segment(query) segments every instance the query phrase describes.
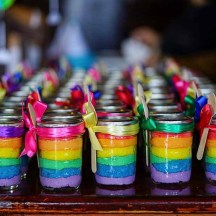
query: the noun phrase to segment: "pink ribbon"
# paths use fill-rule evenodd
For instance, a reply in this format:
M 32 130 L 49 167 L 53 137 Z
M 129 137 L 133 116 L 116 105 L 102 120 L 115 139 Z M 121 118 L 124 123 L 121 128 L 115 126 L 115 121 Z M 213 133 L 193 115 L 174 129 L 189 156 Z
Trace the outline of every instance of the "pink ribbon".
M 37 149 L 36 137 L 35 128 L 29 116 L 22 110 L 22 115 L 26 126 L 29 130 L 25 135 L 25 147 L 20 155 L 21 158 L 24 155 L 28 155 L 26 156 L 31 157 L 36 153 Z
M 69 126 L 71 127 L 57 128 L 39 128 L 38 126 L 37 131 L 37 135 L 41 137 L 52 138 L 62 138 L 67 137 L 78 136 L 84 133 L 85 131 L 85 127 L 84 123 L 79 124 L 81 125 Z
M 100 82 L 101 80 L 101 76 L 100 72 L 96 69 L 94 68 L 90 68 L 88 71 L 88 73 L 95 81 Z
M 26 114 L 24 110 L 25 109 L 22 109 L 22 113 L 24 121 L 26 126 L 29 130 L 28 131 L 25 135 L 25 147 L 20 156 L 20 157 L 27 154 L 29 156 L 27 157 L 32 157 L 37 151 L 36 135 L 37 131 L 30 116 L 30 114 Z M 35 101 L 33 104 L 33 108 L 35 112 L 36 116 L 36 121 L 39 122 L 40 122 L 43 115 L 47 107 L 47 105 L 39 101 Z
M 184 105 L 184 100 L 187 94 L 188 87 L 190 86 L 190 82 L 188 82 L 182 79 L 177 75 L 173 75 L 172 80 L 176 90 L 177 90 L 178 93 L 180 98 L 181 105 L 184 106 L 185 104 Z

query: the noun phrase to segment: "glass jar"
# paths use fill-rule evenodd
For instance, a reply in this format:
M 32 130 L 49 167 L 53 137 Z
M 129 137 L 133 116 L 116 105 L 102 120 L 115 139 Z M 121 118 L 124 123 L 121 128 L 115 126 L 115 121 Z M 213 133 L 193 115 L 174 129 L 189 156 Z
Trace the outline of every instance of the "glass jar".
M 182 116 L 178 116 L 162 117 L 163 116 L 155 118 L 157 129 L 151 133 L 150 146 L 150 164 L 151 176 L 152 180 L 156 183 L 185 183 L 189 181 L 191 176 L 191 162 L 192 152 L 193 132 L 194 124 L 192 119 L 188 117 Z
M 216 130 L 209 129 L 208 135 L 206 143 L 205 156 L 205 172 L 206 178 L 210 181 L 214 182 L 215 184 L 216 178 Z M 215 126 L 216 122 L 216 120 L 214 117 L 211 122 L 211 125 L 214 126 Z
M 22 119 L 7 118 L 5 115 L 5 117 L 1 116 L 0 123 L 0 189 L 5 190 L 12 190 L 16 188 L 20 185 L 21 179 L 21 171 L 20 167 L 21 163 L 21 159 L 19 157 L 21 150 L 23 142 L 24 128 L 24 123 Z
M 50 118 L 43 119 L 37 126 L 38 143 L 39 153 L 39 162 L 40 180 L 41 184 L 44 189 L 55 190 L 74 189 L 78 188 L 81 182 L 82 153 L 83 140 L 82 136 L 84 132 L 84 124 L 82 120 L 77 118 L 66 119 Z
M 136 165 L 137 140 L 137 139 L 138 130 L 130 135 L 122 135 L 120 132 L 116 131 L 115 135 L 108 134 L 104 133 L 97 133 L 96 135 L 104 151 L 97 151 L 96 157 L 97 169 L 95 176 L 97 183 L 103 185 L 129 185 L 133 183 L 135 179 Z M 120 128 L 126 126 L 138 125 L 138 119 L 125 117 L 126 118 L 118 117 L 114 118 L 105 118 L 99 119 L 98 126 L 110 126 L 108 127 L 117 126 Z

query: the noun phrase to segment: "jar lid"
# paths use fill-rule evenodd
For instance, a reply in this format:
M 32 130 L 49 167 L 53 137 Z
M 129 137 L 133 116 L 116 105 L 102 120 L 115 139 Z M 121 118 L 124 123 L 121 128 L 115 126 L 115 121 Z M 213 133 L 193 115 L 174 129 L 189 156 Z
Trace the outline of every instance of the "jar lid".
M 11 108 L 17 107 L 15 108 L 22 107 L 22 101 L 15 101 L 17 102 L 13 101 L 4 101 L 0 104 L 3 106 L 10 108 L 13 107 Z
M 125 105 L 121 104 L 120 105 L 116 104 L 108 104 L 110 105 L 106 104 L 108 105 L 97 104 L 95 108 L 97 112 L 98 111 L 106 111 L 113 112 L 117 110 L 123 109 L 127 109 L 125 107 Z
M 45 118 L 43 118 L 41 122 L 37 123 L 38 128 L 39 127 L 56 128 L 60 128 L 64 127 L 75 126 L 83 123 L 83 120 L 80 118 L 65 118 L 51 117 L 47 118 L 49 117 Z
M 149 106 L 149 110 L 153 112 L 168 112 L 166 113 L 171 112 L 176 112 L 180 110 L 179 105 L 177 104 L 170 104 L 156 105 L 158 104 L 154 105 L 150 104 L 151 105 L 147 105 Z
M 22 118 L 16 118 L 16 116 L 12 117 L 12 116 L 3 115 L 5 116 L 2 115 L 0 119 L 0 127 L 8 126 L 13 127 L 24 126 L 24 121 L 23 123 Z
M 179 119 L 180 117 L 184 116 L 184 113 L 180 111 L 171 111 L 167 112 L 150 112 L 150 116 L 154 118 L 160 117 L 158 118 L 163 117 L 169 117 L 170 115 L 174 115 L 178 116 Z
M 0 106 L 0 113 L 3 114 L 18 114 L 16 115 L 21 114 L 21 110 L 22 112 L 21 107 L 14 108 L 13 106 L 13 108 L 11 107 Z
M 12 97 L 7 97 L 9 98 L 5 99 L 5 101 L 13 102 L 17 103 L 15 102 L 22 102 L 24 100 L 25 96 L 10 96 Z
M 24 89 L 25 90 L 20 90 L 13 93 L 12 96 L 17 97 L 27 97 L 30 92 L 30 90 Z
M 129 117 L 125 117 L 118 116 L 114 117 L 104 117 L 99 119 L 98 122 L 98 126 L 105 126 L 109 125 L 122 126 L 132 125 L 138 123 L 138 119 L 137 118 Z
M 81 113 L 74 109 L 69 108 L 65 109 L 67 108 L 63 109 L 65 108 L 50 108 L 46 110 L 45 115 L 47 115 L 51 113 L 52 115 L 52 113 L 59 114 L 71 114 L 72 116 L 74 115 L 81 116 Z
M 119 114 L 127 113 L 132 115 L 132 111 L 128 109 L 124 108 L 119 108 L 121 109 L 117 108 L 117 110 L 114 106 L 114 108 L 108 108 L 100 109 L 96 109 L 96 112 L 99 113 L 121 113 Z
M 174 103 L 174 99 L 173 99 L 167 98 L 169 99 L 151 99 L 149 103 L 148 102 L 148 106 L 166 104 L 173 104 Z
M 168 124 L 185 124 L 192 123 L 193 121 L 193 119 L 189 117 L 182 115 L 171 115 L 167 116 L 158 116 L 154 117 L 155 121 L 159 123 Z
M 103 94 L 101 97 L 101 99 L 106 100 L 113 99 L 117 99 L 117 97 L 114 93 L 112 94 Z
M 175 97 L 173 93 L 153 93 L 152 96 L 151 100 L 159 100 L 168 99 L 172 99 L 172 101 Z
M 113 104 L 118 105 L 123 105 L 124 107 L 124 104 L 121 100 L 117 99 L 101 99 L 97 101 L 97 105 L 115 105 Z

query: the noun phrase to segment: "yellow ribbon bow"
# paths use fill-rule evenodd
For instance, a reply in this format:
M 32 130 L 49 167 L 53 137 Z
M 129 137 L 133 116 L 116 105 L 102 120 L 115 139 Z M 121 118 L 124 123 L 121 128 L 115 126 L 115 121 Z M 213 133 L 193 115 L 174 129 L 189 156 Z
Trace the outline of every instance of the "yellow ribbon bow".
M 89 132 L 89 135 L 92 146 L 95 150 L 99 150 L 101 151 L 103 150 L 95 134 L 94 128 L 97 126 L 97 116 L 94 108 L 91 102 L 86 102 L 84 105 L 85 109 L 87 113 L 83 115 L 83 119 L 85 123 L 85 125 Z
M 86 108 L 86 112 L 87 113 L 82 116 L 85 123 L 85 125 L 89 132 L 89 136 L 91 143 L 92 147 L 91 152 L 91 163 L 92 171 L 95 173 L 97 171 L 96 160 L 96 150 L 103 151 L 103 149 L 98 140 L 95 133 L 100 132 L 98 133 L 103 133 L 112 135 L 117 136 L 128 136 L 138 134 L 139 130 L 139 125 L 138 121 L 134 124 L 133 125 L 119 126 L 112 125 L 104 126 L 98 126 L 97 123 L 98 122 L 96 112 L 91 102 L 89 101 L 84 104 L 85 110 Z

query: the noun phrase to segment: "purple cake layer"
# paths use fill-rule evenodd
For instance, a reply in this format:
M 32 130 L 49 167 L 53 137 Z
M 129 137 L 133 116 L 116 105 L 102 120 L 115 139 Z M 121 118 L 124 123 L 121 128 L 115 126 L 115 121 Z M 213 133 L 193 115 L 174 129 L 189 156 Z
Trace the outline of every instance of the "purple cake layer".
M 207 179 L 212 181 L 216 181 L 216 174 L 209 172 L 205 172 L 206 176 Z
M 77 176 L 71 176 L 67 178 L 49 178 L 40 176 L 40 181 L 42 186 L 45 187 L 58 188 L 62 188 L 67 187 L 76 188 L 80 185 L 81 181 L 81 176 L 79 175 L 75 175 Z
M 99 184 L 106 185 L 128 185 L 133 183 L 135 179 L 135 175 L 123 178 L 112 178 L 104 177 L 97 175 L 95 175 L 96 182 Z
M 176 173 L 164 174 L 166 173 L 158 172 L 151 164 L 151 178 L 152 178 L 154 182 L 159 183 L 171 183 L 188 182 L 190 179 L 191 175 L 191 171 L 188 171 Z
M 0 179 L 0 187 L 5 187 L 16 186 L 20 184 L 21 180 L 21 176 L 19 175 L 17 176 L 12 177 L 14 178 L 8 179 Z

